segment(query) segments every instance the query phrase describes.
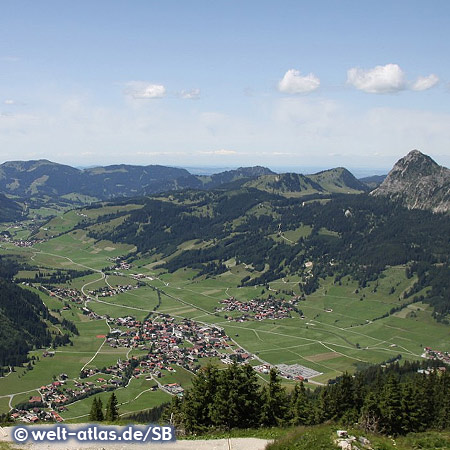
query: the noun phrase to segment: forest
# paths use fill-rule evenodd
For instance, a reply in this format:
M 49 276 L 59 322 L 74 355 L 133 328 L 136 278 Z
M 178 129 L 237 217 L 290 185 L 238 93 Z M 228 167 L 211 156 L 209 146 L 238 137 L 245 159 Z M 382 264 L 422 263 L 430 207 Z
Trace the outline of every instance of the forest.
M 331 380 L 328 385 L 311 391 L 300 381 L 290 393 L 283 387 L 275 369 L 271 370 L 269 384 L 261 386 L 254 370 L 249 365 L 239 366 L 235 364 L 222 371 L 210 365 L 194 378 L 192 388 L 187 391 L 182 399 L 174 397 L 171 404 L 163 413 L 163 420 L 171 419 L 176 428 L 190 434 L 200 434 L 217 429 L 226 430 L 232 429 L 298 425 L 314 425 L 331 421 L 345 426 L 357 424 L 366 431 L 396 436 L 433 429 L 450 429 L 450 372 L 431 361 L 407 362 L 401 365 L 397 362 L 383 366 L 372 366 L 359 371 L 353 376 L 345 373 L 337 379 Z
M 428 291 L 419 298 L 433 305 L 436 319 L 444 322 L 450 310 L 449 284 L 450 216 L 418 210 L 409 210 L 390 200 L 372 197 L 366 194 L 354 195 L 337 194 L 324 199 L 319 195 L 309 197 L 307 201 L 287 198 L 250 188 L 236 190 L 188 191 L 170 193 L 171 200 L 155 197 L 143 199 L 144 207 L 133 211 L 114 231 L 100 232 L 90 227 L 90 237 L 137 245 L 138 254 L 159 253 L 168 260 L 159 267 L 171 272 L 186 267 L 195 268 L 201 275 L 214 276 L 226 271 L 225 262 L 235 257 L 236 264 L 243 263 L 252 267 L 252 276 L 242 279 L 242 285 L 262 284 L 294 274 L 305 275 L 305 262 L 314 261 L 313 277 L 304 277 L 300 287 L 306 295 L 318 288 L 320 277 L 334 276 L 337 281 L 344 276 L 351 275 L 363 288 L 370 281 L 376 280 L 387 266 L 405 265 L 410 276 L 416 273 L 419 279 L 410 295 L 428 287 Z M 283 232 L 306 226 L 312 231 L 292 243 L 282 239 Z M 195 241 L 198 247 L 172 254 L 185 241 Z M 102 220 L 110 220 L 114 216 L 109 215 Z
M 73 323 L 65 319 L 60 322 L 56 317 L 51 314 L 38 295 L 21 287 L 12 281 L 12 277 L 16 274 L 20 266 L 18 262 L 10 258 L 0 256 L 0 320 L 2 325 L 0 329 L 0 376 L 9 371 L 9 367 L 19 366 L 24 363 L 29 363 L 28 352 L 33 349 L 53 345 L 54 347 L 70 343 L 69 333 L 78 334 L 77 329 Z M 49 330 L 48 323 L 59 324 L 65 329 L 67 333 L 52 335 Z

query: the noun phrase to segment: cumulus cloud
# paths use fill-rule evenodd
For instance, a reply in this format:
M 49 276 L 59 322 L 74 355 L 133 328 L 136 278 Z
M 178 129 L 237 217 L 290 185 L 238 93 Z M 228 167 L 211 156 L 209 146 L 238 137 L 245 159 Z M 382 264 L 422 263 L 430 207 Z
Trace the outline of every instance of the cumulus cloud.
M 308 93 L 313 91 L 319 88 L 320 84 L 320 79 L 311 73 L 305 76 L 301 75 L 300 71 L 293 69 L 289 69 L 285 74 L 281 81 L 278 84 L 278 88 L 280 92 L 284 93 L 293 94 L 297 94 Z
M 360 90 L 370 93 L 380 94 L 389 93 L 394 93 L 406 89 L 407 86 L 404 72 L 402 70 L 397 64 L 389 64 L 382 66 L 377 66 L 371 69 L 366 70 L 359 68 L 352 68 L 347 71 L 347 82 L 351 85 Z
M 127 84 L 126 94 L 130 96 L 135 99 L 150 99 L 163 98 L 166 93 L 166 88 L 162 85 L 139 81 L 132 81 Z
M 429 76 L 422 76 L 418 77 L 416 81 L 411 85 L 411 89 L 415 91 L 422 91 L 427 90 L 433 87 L 439 82 L 439 78 L 434 74 L 430 74 Z
M 200 97 L 200 89 L 196 88 L 198 89 L 185 90 L 181 91 L 180 96 L 184 99 L 199 99 Z
M 4 99 L 4 104 L 7 105 L 14 105 L 16 102 L 14 100 L 10 99 L 6 99 L 5 101 Z

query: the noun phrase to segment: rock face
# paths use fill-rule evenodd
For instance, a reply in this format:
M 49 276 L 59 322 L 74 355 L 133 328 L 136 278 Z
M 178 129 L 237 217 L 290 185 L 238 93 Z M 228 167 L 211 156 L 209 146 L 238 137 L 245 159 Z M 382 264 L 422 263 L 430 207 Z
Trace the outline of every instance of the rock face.
M 413 150 L 397 162 L 381 185 L 370 193 L 370 195 L 388 197 L 394 200 L 400 200 L 408 209 L 420 209 L 429 210 L 442 213 L 450 211 L 450 169 L 440 166 L 430 157 L 417 150 Z

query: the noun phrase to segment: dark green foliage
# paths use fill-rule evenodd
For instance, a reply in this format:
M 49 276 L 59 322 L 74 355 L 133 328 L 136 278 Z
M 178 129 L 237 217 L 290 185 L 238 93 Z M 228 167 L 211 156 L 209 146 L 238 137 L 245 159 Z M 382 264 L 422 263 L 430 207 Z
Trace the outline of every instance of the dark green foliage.
M 70 280 L 77 278 L 86 276 L 95 273 L 91 270 L 87 270 L 81 271 L 69 269 L 65 270 L 59 269 L 53 272 L 47 273 L 39 271 L 34 277 L 31 281 L 35 283 L 46 284 L 62 284 Z M 15 279 L 17 283 L 24 282 L 28 282 L 31 280 L 28 278 L 18 278 Z
M 117 398 L 114 392 L 113 392 L 108 400 L 106 407 L 106 411 L 105 418 L 106 421 L 112 422 L 116 421 L 119 417 L 119 411 Z
M 27 355 L 28 351 L 35 347 L 39 348 L 50 344 L 51 340 L 50 334 L 46 325 L 42 319 L 47 319 L 51 316 L 39 296 L 12 283 L 5 280 L 0 279 L 0 319 L 1 323 L 0 332 L 0 367 L 8 365 L 15 366 L 19 365 L 27 361 Z
M 450 311 L 450 216 L 417 210 L 409 210 L 394 202 L 365 195 L 335 195 L 325 204 L 313 201 L 307 203 L 247 187 L 235 190 L 196 191 L 176 192 L 172 194 L 174 201 L 161 200 L 156 197 L 145 199 L 143 208 L 131 212 L 128 218 L 111 233 L 104 234 L 91 230 L 89 234 L 97 239 L 105 238 L 136 245 L 139 253 L 156 252 L 170 258 L 161 266 L 171 272 L 187 267 L 195 268 L 199 276 L 215 276 L 227 270 L 223 262 L 233 258 L 254 268 L 242 278 L 241 285 L 253 285 L 262 284 L 294 274 L 303 276 L 300 287 L 307 296 L 318 288 L 321 278 L 334 275 L 337 281 L 347 274 L 359 281 L 361 288 L 378 278 L 386 266 L 408 264 L 408 276 L 418 274 L 419 280 L 407 295 L 411 297 L 426 286 L 431 288 L 424 298 L 410 300 L 427 302 L 434 306 L 436 320 L 446 321 L 445 315 Z M 312 229 L 311 234 L 300 239 L 295 243 L 273 238 L 282 231 L 294 230 L 303 225 L 309 225 Z M 190 240 L 208 243 L 198 248 L 175 252 L 183 242 Z M 311 278 L 305 271 L 305 261 L 314 261 Z
M 156 406 L 153 408 L 141 411 L 124 416 L 123 415 L 123 420 L 135 423 L 143 423 L 147 424 L 152 423 L 158 423 L 169 405 L 169 403 L 163 403 L 163 404 Z M 166 418 L 169 423 L 170 420 L 170 416 Z M 178 397 L 173 397 L 174 400 L 179 399 Z
M 103 406 L 102 402 L 100 398 L 94 397 L 89 415 L 89 420 L 92 421 L 104 421 Z
M 165 420 L 190 433 L 203 433 L 213 429 L 247 428 L 262 426 L 267 427 L 291 425 L 312 425 L 330 421 L 337 422 L 345 426 L 357 424 L 366 431 L 394 435 L 399 435 L 432 429 L 450 429 L 450 422 L 448 413 L 450 404 L 450 371 L 443 370 L 434 361 L 406 362 L 401 366 L 396 362 L 383 369 L 379 366 L 372 366 L 352 376 L 346 373 L 326 386 L 312 392 L 304 387 L 303 383 L 297 384 L 289 395 L 282 386 L 276 372 L 272 368 L 268 385 L 258 386 L 254 370 L 249 366 L 234 365 L 220 372 L 211 365 L 193 379 L 193 388 L 187 391 L 184 399 L 175 398 L 164 414 Z M 426 370 L 426 374 L 417 372 L 419 369 Z
M 263 403 L 261 415 L 261 424 L 265 426 L 276 426 L 283 425 L 288 414 L 288 399 L 285 391 L 281 385 L 281 381 L 277 374 L 276 370 L 272 368 L 270 372 L 270 378 L 268 386 L 265 386 L 262 393 Z
M 22 214 L 23 210 L 21 205 L 14 201 L 6 197 L 4 194 L 0 193 L 0 222 L 12 222 L 16 220 L 20 220 L 22 218 Z

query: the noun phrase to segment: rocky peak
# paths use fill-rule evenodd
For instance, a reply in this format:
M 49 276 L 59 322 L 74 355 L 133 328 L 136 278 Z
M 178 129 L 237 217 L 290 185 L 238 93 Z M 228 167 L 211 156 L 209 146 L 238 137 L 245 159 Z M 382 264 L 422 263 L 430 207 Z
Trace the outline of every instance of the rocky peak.
M 406 156 L 402 158 L 396 163 L 388 176 L 412 177 L 421 176 L 421 177 L 435 174 L 440 171 L 441 167 L 430 157 L 422 153 L 418 150 L 413 150 L 406 155 Z
M 450 211 L 450 170 L 437 164 L 433 159 L 417 150 L 413 150 L 398 161 L 380 186 L 370 193 L 371 195 L 378 196 L 385 196 L 395 200 L 399 200 L 407 207 L 411 209 L 428 209 L 434 212 L 446 212 Z

